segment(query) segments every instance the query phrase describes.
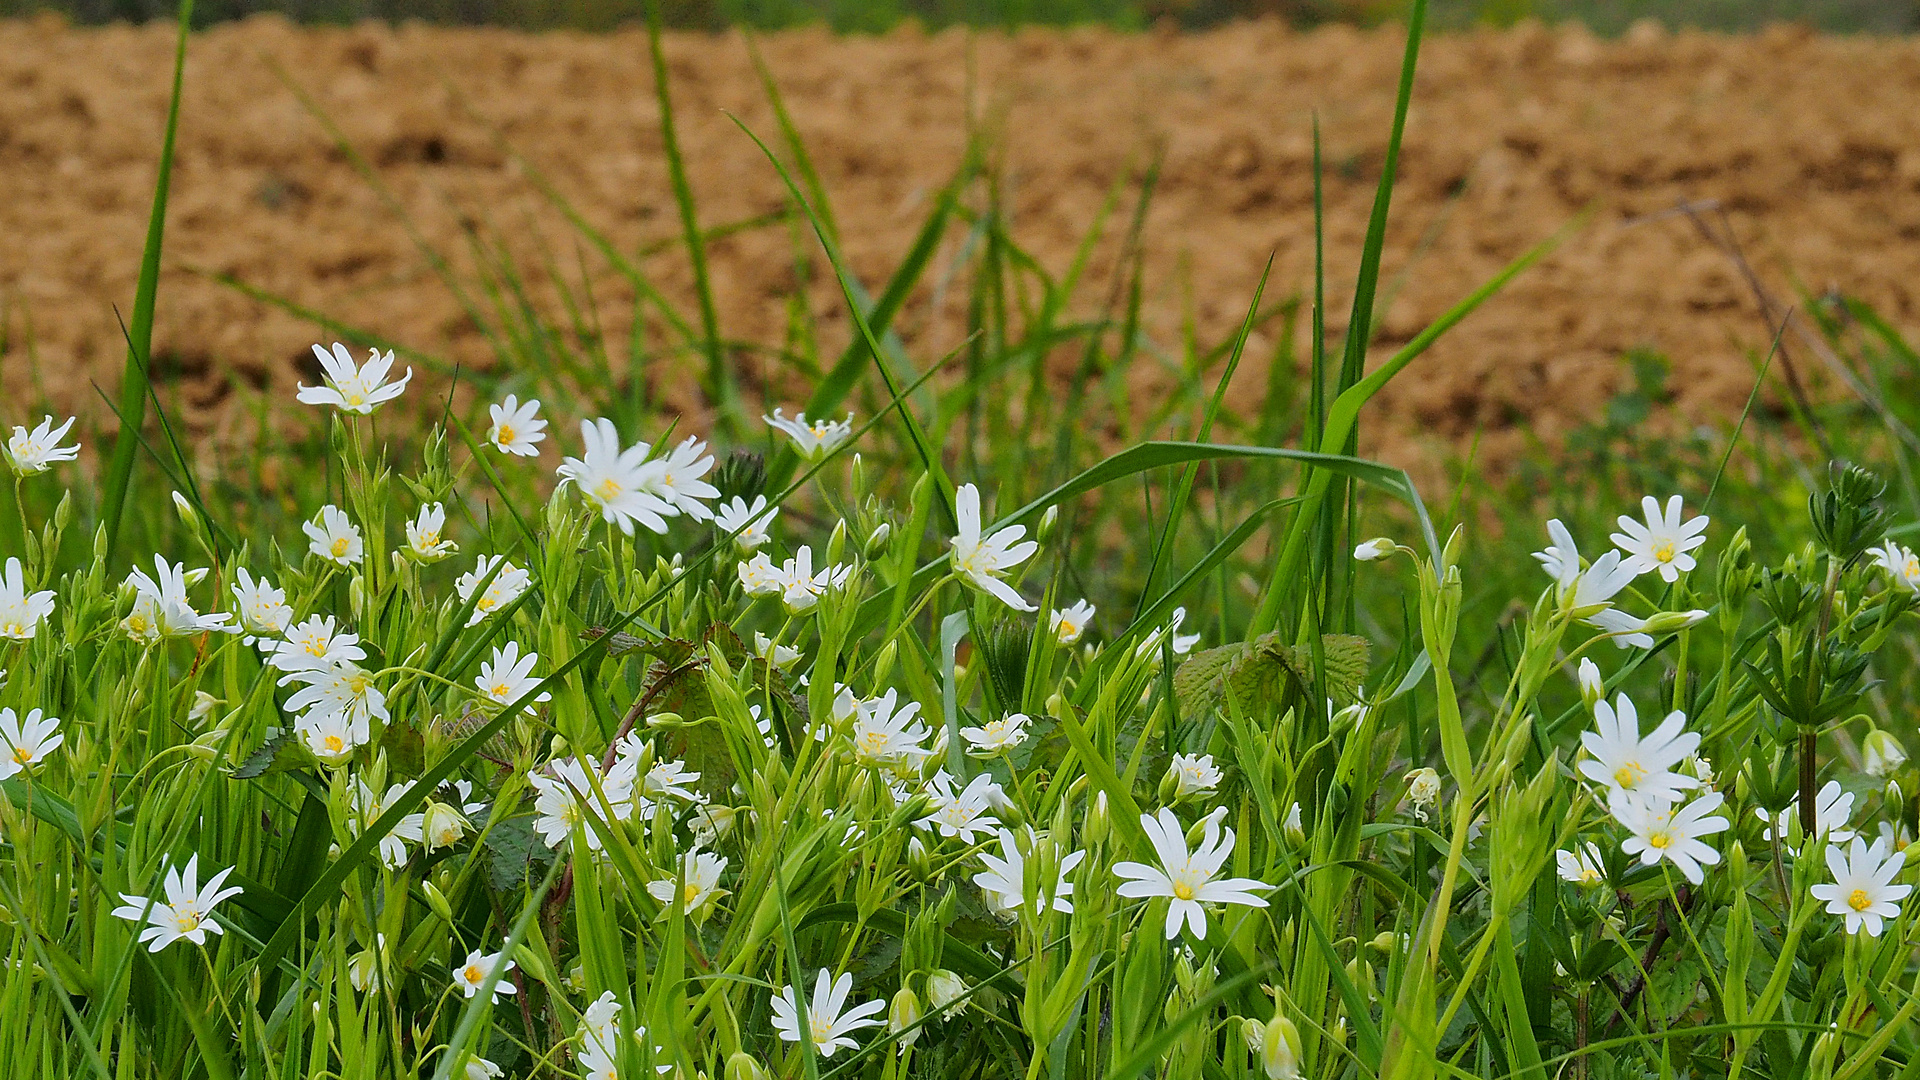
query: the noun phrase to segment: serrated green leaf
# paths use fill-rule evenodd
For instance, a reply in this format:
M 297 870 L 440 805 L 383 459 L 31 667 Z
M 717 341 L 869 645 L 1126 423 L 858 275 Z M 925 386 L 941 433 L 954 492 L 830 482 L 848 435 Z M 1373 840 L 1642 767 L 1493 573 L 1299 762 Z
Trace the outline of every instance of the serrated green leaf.
M 1174 671 L 1174 692 L 1183 714 L 1198 714 L 1218 707 L 1230 688 L 1235 699 L 1246 705 L 1280 706 L 1291 689 L 1313 683 L 1314 659 L 1310 646 L 1287 644 L 1276 631 L 1246 642 L 1234 643 L 1193 654 Z M 1355 635 L 1328 634 L 1321 637 L 1327 691 L 1336 701 L 1349 702 L 1357 695 L 1368 669 L 1370 642 Z
M 308 763 L 308 758 L 290 731 L 281 731 L 270 738 L 244 760 L 231 774 L 237 779 L 255 779 L 266 775 L 289 771 Z
M 551 862 L 555 855 L 534 831 L 532 815 L 521 815 L 497 822 L 488 831 L 484 842 L 488 853 L 488 882 L 497 893 L 521 888 L 531 876 L 533 867 Z

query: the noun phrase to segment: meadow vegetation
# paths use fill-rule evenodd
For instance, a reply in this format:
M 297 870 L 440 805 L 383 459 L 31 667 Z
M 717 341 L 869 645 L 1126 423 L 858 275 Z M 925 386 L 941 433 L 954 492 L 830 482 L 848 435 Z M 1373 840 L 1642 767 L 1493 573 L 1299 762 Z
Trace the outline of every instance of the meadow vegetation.
M 318 379 L 281 401 L 252 454 L 215 458 L 187 441 L 146 379 L 167 189 L 159 184 L 114 431 L 84 448 L 58 418 L 13 429 L 1 544 L 0 1050 L 17 1075 L 117 1077 L 1143 1077 L 1901 1077 L 1920 1074 L 1910 843 L 1920 779 L 1911 763 L 1920 560 L 1903 546 L 1920 521 L 1915 352 L 1864 304 L 1813 296 L 1756 366 L 1750 410 L 1718 426 L 1654 437 L 1664 363 L 1636 355 L 1634 385 L 1535 469 L 1490 478 L 1464 457 L 1441 493 L 1357 454 L 1365 402 L 1554 242 L 1553 237 L 1388 357 L 1368 362 L 1396 161 L 1390 148 L 1357 280 L 1278 298 L 1250 280 L 1242 328 L 1226 341 L 1152 341 L 1140 330 L 1138 261 L 1107 283 L 1038 265 L 997 214 L 984 147 L 931 203 L 919 241 L 887 282 L 855 281 L 804 146 L 785 124 L 762 145 L 790 191 L 796 251 L 824 250 L 857 332 L 835 355 L 798 304 L 785 340 L 749 346 L 810 388 L 804 400 L 756 402 L 707 302 L 679 311 L 574 212 L 580 247 L 623 273 L 644 332 L 607 341 L 592 296 L 556 269 L 485 261 L 477 278 L 426 252 L 496 351 L 488 371 L 458 370 L 355 331 L 351 312 L 316 313 Z M 967 236 L 971 334 L 952 356 L 911 356 L 888 331 L 949 230 Z M 698 432 L 651 397 L 655 365 L 694 365 L 711 408 Z M 1775 392 L 1784 367 L 1827 354 L 1849 378 L 1831 402 Z M 1117 191 L 1087 237 L 1142 230 L 1152 177 Z M 1242 364 L 1268 373 L 1255 408 L 1228 410 L 1222 391 Z M 710 231 L 681 183 L 682 241 L 697 268 Z M 1176 391 L 1150 402 L 1128 394 L 1136 365 L 1174 372 Z M 1406 114 L 1424 10 L 1415 5 L 1391 148 Z M 1256 326 L 1279 351 L 1245 355 Z

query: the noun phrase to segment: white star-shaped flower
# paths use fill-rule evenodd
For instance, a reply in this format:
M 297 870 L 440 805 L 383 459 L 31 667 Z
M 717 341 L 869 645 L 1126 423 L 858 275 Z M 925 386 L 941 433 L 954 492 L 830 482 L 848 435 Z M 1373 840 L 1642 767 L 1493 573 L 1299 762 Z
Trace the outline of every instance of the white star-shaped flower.
M 37 708 L 28 711 L 23 721 L 12 708 L 0 708 L 0 780 L 10 779 L 40 763 L 65 740 L 58 729 L 60 722 L 57 718 L 43 716 L 42 710 Z
M 1679 573 L 1693 570 L 1697 563 L 1690 553 L 1705 543 L 1704 533 L 1710 519 L 1703 515 L 1682 521 L 1682 496 L 1674 495 L 1668 501 L 1664 510 L 1652 496 L 1643 497 L 1644 524 L 1624 514 L 1617 519 L 1621 532 L 1612 534 L 1610 539 L 1628 556 L 1623 567 L 1637 575 L 1656 570 L 1665 581 L 1671 583 L 1677 580 Z
M 1624 693 L 1616 696 L 1616 706 L 1610 707 L 1603 699 L 1594 703 L 1596 730 L 1582 734 L 1582 746 L 1591 757 L 1579 764 L 1581 774 L 1613 791 L 1675 800 L 1685 790 L 1700 786 L 1697 780 L 1673 769 L 1697 750 L 1701 736 L 1685 731 L 1686 715 L 1673 710 L 1652 733 L 1643 738 L 1639 732 L 1637 710 Z
M 811 1001 L 807 1005 L 808 1033 L 804 1041 L 824 1057 L 830 1057 L 837 1049 L 855 1049 L 859 1045 L 850 1035 L 857 1030 L 881 1025 L 882 1021 L 873 1018 L 887 1008 L 885 1000 L 874 1000 L 850 1009 L 845 1008 L 852 986 L 852 974 L 844 973 L 832 981 L 825 968 L 819 971 Z M 789 985 L 771 999 L 774 1028 L 783 1041 L 802 1042 L 796 989 Z
M 1114 864 L 1114 874 L 1125 879 L 1116 892 L 1127 898 L 1166 898 L 1170 901 L 1164 932 L 1168 941 L 1178 937 L 1184 921 L 1196 939 L 1204 940 L 1207 932 L 1206 904 L 1230 904 L 1264 908 L 1269 903 L 1254 892 L 1271 890 L 1273 886 L 1254 879 L 1217 877 L 1231 852 L 1236 837 L 1232 829 L 1221 830 L 1219 822 L 1225 815 L 1225 807 L 1204 818 L 1204 835 L 1198 847 L 1189 853 L 1184 829 L 1171 809 L 1163 808 L 1153 815 L 1142 815 L 1141 824 L 1159 859 L 1160 866 L 1128 861 Z
M 1024 526 L 1010 525 L 983 537 L 979 492 L 973 484 L 965 484 L 956 491 L 955 504 L 958 532 L 951 540 L 954 570 L 966 581 L 1018 611 L 1032 611 L 1036 609 L 1000 577 L 1029 558 L 1039 549 L 1035 541 L 1021 539 L 1027 534 Z
M 437 503 L 422 505 L 415 519 L 406 523 L 405 528 L 407 544 L 404 553 L 411 560 L 422 565 L 430 565 L 457 553 L 458 545 L 443 536 L 446 516 L 443 504 Z
M 239 887 L 221 887 L 233 868 L 223 869 L 212 877 L 203 888 L 198 884 L 197 853 L 190 857 L 183 870 L 167 869 L 161 893 L 152 898 L 122 893 L 122 905 L 111 912 L 114 917 L 137 923 L 147 923 L 138 937 L 153 954 L 182 939 L 204 946 L 206 933 L 224 934 L 223 928 L 209 917 L 216 905 L 242 892 Z
M 49 414 L 31 432 L 23 426 L 14 426 L 6 448 L 6 455 L 9 466 L 17 476 L 23 477 L 47 471 L 54 463 L 75 460 L 79 450 L 79 444 L 62 448 L 58 444 L 74 424 L 75 418 L 70 417 L 56 429 Z
M 1814 899 L 1826 902 L 1827 912 L 1843 916 L 1846 930 L 1850 934 L 1865 930 L 1870 937 L 1879 937 L 1883 920 L 1897 918 L 1900 911 L 1899 902 L 1913 890 L 1910 885 L 1892 883 L 1904 863 L 1904 851 L 1889 852 L 1886 839 L 1875 840 L 1871 846 L 1856 836 L 1844 855 L 1837 844 L 1826 848 L 1826 861 L 1834 882 L 1815 885 L 1809 890 Z
M 1622 852 L 1638 856 L 1644 865 L 1652 866 L 1663 860 L 1670 861 L 1690 883 L 1699 884 L 1703 879 L 1702 865 L 1718 865 L 1721 853 L 1698 838 L 1726 830 L 1729 826 L 1728 819 L 1712 814 L 1725 801 L 1719 792 L 1711 792 L 1681 806 L 1663 797 L 1642 797 L 1628 792 L 1616 792 L 1609 801 L 1609 809 L 1617 822 L 1631 834 L 1622 843 Z
M 781 408 L 776 408 L 772 416 L 762 416 L 765 423 L 789 435 L 802 459 L 813 460 L 829 452 L 852 436 L 853 413 L 849 412 L 843 421 L 820 420 L 810 421 L 804 412 L 791 419 L 785 418 Z
M 490 444 L 499 451 L 518 456 L 529 457 L 538 456 L 537 444 L 546 438 L 544 430 L 548 422 L 538 417 L 540 402 L 534 398 L 521 405 L 515 395 L 508 394 L 503 403 L 489 405 L 491 424 L 486 437 Z
M 302 529 L 310 539 L 309 552 L 323 560 L 342 567 L 350 567 L 358 564 L 364 560 L 364 548 L 361 531 L 339 507 L 327 503 L 320 510 L 315 521 L 304 522 Z
M 31 639 L 42 621 L 54 610 L 55 594 L 53 590 L 28 591 L 22 563 L 17 557 L 9 557 L 0 576 L 0 638 L 23 640 Z
M 336 341 L 330 353 L 317 343 L 312 348 L 324 370 L 324 385 L 315 388 L 298 384 L 297 400 L 305 404 L 330 405 L 348 413 L 369 415 L 380 405 L 397 397 L 404 391 L 412 376 L 411 367 L 398 382 L 388 384 L 386 379 L 394 362 L 393 351 L 382 353 L 377 349 L 370 350 L 370 359 L 363 365 L 356 367 L 346 346 Z

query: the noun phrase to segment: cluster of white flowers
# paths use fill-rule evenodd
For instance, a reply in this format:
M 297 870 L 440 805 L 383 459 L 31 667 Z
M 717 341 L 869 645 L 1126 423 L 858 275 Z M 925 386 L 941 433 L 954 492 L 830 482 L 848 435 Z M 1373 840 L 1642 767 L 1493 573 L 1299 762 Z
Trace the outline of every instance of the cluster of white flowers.
M 1606 552 L 1588 564 L 1583 561 L 1571 532 L 1556 518 L 1547 524 L 1551 544 L 1533 555 L 1554 581 L 1560 607 L 1576 614 L 1582 622 L 1607 632 L 1620 647 L 1651 648 L 1656 642 L 1651 630 L 1665 633 L 1687 628 L 1708 615 L 1699 609 L 1639 618 L 1615 606 L 1615 598 L 1641 575 L 1653 570 L 1669 583 L 1697 565 L 1690 552 L 1705 542 L 1704 532 L 1710 520 L 1704 516 L 1683 520 L 1680 496 L 1671 497 L 1663 510 L 1651 496 L 1644 498 L 1645 522 L 1622 515 L 1617 520 L 1622 531 L 1611 536 L 1618 549 Z

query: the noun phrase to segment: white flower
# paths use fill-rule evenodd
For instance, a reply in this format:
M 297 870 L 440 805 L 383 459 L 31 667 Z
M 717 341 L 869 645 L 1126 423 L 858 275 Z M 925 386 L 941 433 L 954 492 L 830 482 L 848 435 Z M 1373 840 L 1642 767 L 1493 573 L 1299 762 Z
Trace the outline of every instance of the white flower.
M 863 764 L 878 766 L 891 765 L 906 759 L 926 757 L 931 753 L 921 745 L 929 735 L 928 729 L 916 720 L 920 707 L 918 701 L 909 701 L 896 709 L 897 691 L 889 688 L 882 697 L 859 703 L 850 734 L 856 758 Z
M 850 1034 L 859 1029 L 881 1025 L 882 1021 L 872 1018 L 886 1009 L 886 1001 L 874 1000 L 844 1011 L 852 986 L 852 974 L 844 973 L 832 981 L 825 968 L 819 972 L 811 1000 L 807 1005 L 807 1042 L 824 1057 L 830 1057 L 839 1048 L 853 1049 L 859 1045 Z M 796 989 L 789 985 L 771 999 L 774 1028 L 783 1041 L 802 1042 Z
M 475 949 L 470 951 L 465 961 L 454 966 L 452 973 L 452 984 L 460 990 L 465 998 L 473 998 L 481 989 L 489 975 L 497 976 L 491 995 L 496 1002 L 501 995 L 515 995 L 518 987 L 506 977 L 516 966 L 512 959 L 502 960 L 502 952 L 485 954 Z
M 1882 547 L 1871 550 L 1872 561 L 1889 575 L 1892 581 L 1910 591 L 1920 591 L 1920 556 L 1891 540 L 1886 540 Z
M 446 518 L 444 506 L 438 502 L 421 506 L 416 518 L 405 525 L 407 544 L 405 555 L 417 563 L 424 565 L 435 563 L 458 552 L 458 545 L 442 537 Z
M 1603 859 L 1602 852 L 1596 844 L 1588 842 L 1570 851 L 1562 849 L 1556 852 L 1557 871 L 1560 878 L 1571 883 L 1587 887 L 1597 886 L 1604 881 Z
M 780 594 L 783 590 L 783 578 L 780 568 L 774 566 L 766 553 L 761 552 L 737 565 L 737 573 L 744 592 L 752 596 Z
M 775 588 L 781 594 L 783 603 L 790 614 L 797 615 L 812 609 L 827 589 L 843 587 L 853 569 L 850 564 L 841 564 L 824 568 L 817 573 L 813 570 L 811 546 L 801 545 L 794 557 L 787 560 L 773 574 L 771 580 Z M 744 564 L 741 571 L 743 585 L 747 583 L 748 573 Z
M 520 404 L 515 395 L 509 394 L 503 403 L 489 405 L 489 410 L 492 422 L 486 437 L 493 447 L 502 452 L 525 457 L 538 456 L 537 444 L 546 438 L 544 432 L 547 422 L 537 416 L 540 403 L 536 398 Z
M 1262 1031 L 1258 1049 L 1263 1070 L 1269 1080 L 1300 1080 L 1301 1042 L 1297 1027 L 1290 1019 L 1277 1013 Z
M 0 740 L 5 743 L 0 749 L 0 780 L 7 780 L 39 763 L 65 740 L 58 730 L 60 721 L 56 718 L 43 716 L 42 709 L 30 709 L 23 722 L 11 708 L 0 708 Z
M 603 991 L 599 998 L 590 1004 L 582 1015 L 577 1035 L 576 1061 L 583 1071 L 585 1080 L 618 1080 L 617 1062 L 620 1045 L 619 1015 L 621 1008 L 612 991 Z
M 431 851 L 450 846 L 458 842 L 468 831 L 470 823 L 460 809 L 435 800 L 429 800 L 423 810 L 422 833 L 427 849 Z
M 52 427 L 52 419 L 49 414 L 31 433 L 23 426 L 14 426 L 5 451 L 9 465 L 15 475 L 23 477 L 45 472 L 56 462 L 75 460 L 79 450 L 79 444 L 67 447 L 57 446 L 74 424 L 75 418 L 69 418 L 56 429 Z
M 1052 610 L 1049 619 L 1049 628 L 1060 645 L 1069 646 L 1078 642 L 1090 624 L 1097 608 L 1084 599 L 1067 608 Z
M 1231 853 L 1235 838 L 1233 829 L 1220 830 L 1219 822 L 1225 813 L 1224 808 L 1204 818 L 1204 836 L 1198 847 L 1189 855 L 1183 827 L 1170 809 L 1162 808 L 1154 815 L 1142 815 L 1141 823 L 1161 863 L 1158 867 L 1137 862 L 1118 862 L 1113 868 L 1115 875 L 1127 879 L 1116 889 L 1120 896 L 1132 898 L 1166 897 L 1170 901 L 1164 933 L 1169 941 L 1178 936 L 1185 921 L 1196 939 L 1204 940 L 1208 929 L 1204 904 L 1231 904 L 1266 908 L 1267 901 L 1253 893 L 1274 888 L 1255 879 L 1216 877 Z
M 230 589 L 236 601 L 238 626 L 248 635 L 243 641 L 250 646 L 262 638 L 279 636 L 285 633 L 293 617 L 293 610 L 285 601 L 285 590 L 274 587 L 264 576 L 256 581 L 245 566 L 235 569 L 236 580 Z
M 1608 551 L 1583 570 L 1577 547 L 1570 533 L 1558 519 L 1548 521 L 1548 533 L 1554 543 L 1533 555 L 1556 583 L 1556 599 L 1565 611 L 1586 612 L 1580 620 L 1614 635 L 1613 641 L 1621 647 L 1651 647 L 1654 639 L 1638 632 L 1644 621 L 1610 607 L 1612 598 L 1631 583 L 1638 573 L 1623 563 L 1619 551 Z
M 783 670 L 791 668 L 802 656 L 799 650 L 779 643 L 756 629 L 753 640 L 753 650 L 755 655 L 766 661 L 775 668 Z
M 150 577 L 136 568 L 126 581 L 135 591 L 133 609 L 120 625 L 132 638 L 148 642 L 174 637 L 190 636 L 209 631 L 230 632 L 238 629 L 228 625 L 232 616 L 225 613 L 198 614 L 185 595 L 190 579 L 199 580 L 205 570 L 186 571 L 183 564 L 169 564 L 163 556 L 155 555 L 156 576 Z
M 1878 937 L 1881 932 L 1883 920 L 1897 918 L 1900 912 L 1899 904 L 1912 890 L 1912 886 L 1891 884 L 1904 863 L 1904 851 L 1889 852 L 1887 840 L 1877 840 L 1869 847 L 1864 839 L 1854 838 L 1844 856 L 1837 845 L 1826 848 L 1826 861 L 1834 880 L 1832 884 L 1813 885 L 1810 890 L 1814 899 L 1827 902 L 1826 912 L 1843 916 L 1847 933 L 1857 933 L 1864 928 L 1869 936 Z
M 331 765 L 340 765 L 348 760 L 356 748 L 370 741 L 371 736 L 369 720 L 365 712 L 316 710 L 296 721 L 295 728 L 301 740 L 321 762 Z
M 1653 733 L 1641 738 L 1636 709 L 1624 693 L 1616 695 L 1616 706 L 1611 707 L 1603 700 L 1594 703 L 1596 730 L 1582 734 L 1581 744 L 1591 757 L 1579 763 L 1581 774 L 1613 791 L 1674 800 L 1685 790 L 1700 786 L 1697 779 L 1672 770 L 1698 748 L 1700 735 L 1683 730 L 1687 719 L 1682 711 L 1671 711 Z
M 844 420 L 838 421 L 823 420 L 809 421 L 804 412 L 791 419 L 784 418 L 782 409 L 776 408 L 772 416 L 763 416 L 763 420 L 771 426 L 785 433 L 793 440 L 796 449 L 802 458 L 812 460 L 820 457 L 851 437 L 853 413 L 849 412 Z
M 328 668 L 365 659 L 365 651 L 359 645 L 357 635 L 350 633 L 335 633 L 335 620 L 330 616 L 313 616 L 294 626 L 286 635 L 286 640 L 275 644 L 267 662 L 270 666 L 285 672 Z
M 565 457 L 557 472 L 563 483 L 573 483 L 590 506 L 599 511 L 604 520 L 618 526 L 631 537 L 636 522 L 656 533 L 666 533 L 666 517 L 679 514 L 679 509 L 658 491 L 662 463 L 647 460 L 652 447 L 644 442 L 622 449 L 617 431 L 611 420 L 601 418 L 596 421 L 581 421 L 581 433 L 585 447 L 582 458 Z
M 309 668 L 289 673 L 280 680 L 281 684 L 298 682 L 304 685 L 289 697 L 286 706 L 289 711 L 314 710 L 309 719 L 328 714 L 346 714 L 362 731 L 368 718 L 376 718 L 384 722 L 390 720 L 383 692 L 373 683 L 373 674 L 355 664 L 345 663 L 322 669 Z
M 768 508 L 765 495 L 758 495 L 750 506 L 738 495 L 715 509 L 713 519 L 714 525 L 722 534 L 731 534 L 736 545 L 744 552 L 754 552 L 769 541 L 768 528 L 779 512 L 777 507 Z
M 1711 792 L 1678 807 L 1671 800 L 1657 796 L 1646 798 L 1630 793 L 1615 793 L 1609 801 L 1609 809 L 1618 823 L 1632 834 L 1622 842 L 1622 851 L 1629 855 L 1638 854 L 1643 865 L 1653 866 L 1663 859 L 1670 860 L 1690 883 L 1699 884 L 1703 879 L 1702 865 L 1716 865 L 1721 854 L 1698 838 L 1725 830 L 1729 827 L 1728 819 L 1711 814 L 1725 801 L 1719 792 Z
M 522 654 L 517 642 L 510 641 L 503 647 L 495 647 L 490 661 L 483 661 L 475 682 L 483 695 L 499 704 L 511 703 L 536 686 L 541 680 L 531 674 L 539 659 L 537 653 L 529 652 Z M 550 693 L 542 692 L 533 700 L 546 701 L 550 699 Z
M 974 833 L 991 832 L 998 828 L 990 813 L 992 803 L 990 792 L 997 786 L 988 773 L 978 774 L 960 793 L 953 792 L 953 777 L 942 769 L 927 783 L 931 813 L 915 823 L 919 826 L 936 828 L 941 835 L 970 844 L 975 842 Z
M 348 962 L 348 978 L 355 991 L 361 993 L 378 990 L 380 986 L 380 970 L 383 955 L 386 951 L 386 934 L 376 933 L 376 948 L 365 949 L 353 955 Z
M 114 917 L 137 923 L 147 923 L 138 937 L 154 954 L 176 941 L 185 939 L 196 945 L 204 945 L 206 933 L 224 934 L 224 929 L 210 918 L 212 910 L 219 903 L 242 892 L 239 887 L 221 888 L 233 868 L 222 869 L 202 887 L 198 883 L 196 854 L 191 856 L 183 870 L 167 869 L 161 894 L 151 898 L 121 893 L 122 905 L 111 912 Z
M 528 571 L 507 561 L 474 604 L 467 626 L 475 625 L 494 612 L 508 606 L 527 589 L 531 579 Z M 474 571 L 457 578 L 455 584 L 457 595 L 463 605 L 471 599 L 480 582 L 488 577 L 503 560 L 503 556 L 481 556 Z
M 1021 713 L 1011 713 L 1004 717 L 989 722 L 979 727 L 961 729 L 961 735 L 972 747 L 970 754 L 989 757 L 1022 744 L 1027 738 L 1025 728 L 1031 718 Z
M 55 593 L 51 590 L 28 592 L 22 563 L 16 556 L 6 561 L 4 573 L 0 575 L 0 638 L 24 640 L 33 638 L 39 625 L 54 609 Z
M 1832 843 L 1841 844 L 1854 839 L 1857 833 L 1848 826 L 1855 799 L 1853 794 L 1845 792 L 1837 781 L 1828 781 L 1817 794 L 1815 801 L 1816 832 L 1827 837 Z M 1785 843 L 1794 830 L 1799 818 L 1797 797 L 1788 806 L 1771 819 L 1763 809 L 1755 807 L 1755 815 L 1770 826 L 1763 831 L 1764 838 L 1770 842 L 1778 838 Z
M 1176 658 L 1188 655 L 1200 640 L 1200 634 L 1183 635 L 1179 633 L 1187 613 L 1183 605 L 1174 609 L 1167 625 L 1148 633 L 1135 648 L 1135 657 L 1143 657 L 1158 650 L 1166 637 L 1171 636 L 1171 651 Z
M 325 385 L 313 388 L 297 383 L 297 400 L 302 404 L 331 405 L 345 412 L 368 415 L 378 406 L 399 396 L 412 377 L 411 367 L 398 382 L 389 384 L 385 381 L 394 361 L 392 350 L 383 354 L 377 349 L 371 349 L 369 360 L 362 366 L 356 367 L 346 346 L 336 341 L 330 353 L 317 343 L 312 348 L 324 371 Z
M 683 913 L 692 914 L 707 903 L 728 895 L 728 891 L 718 887 L 719 880 L 727 864 L 726 858 L 696 849 L 687 853 L 681 860 L 680 906 Z M 664 878 L 647 883 L 647 890 L 654 899 L 664 905 L 670 905 L 676 893 L 676 881 L 672 878 Z
M 1223 774 L 1217 767 L 1211 755 L 1182 755 L 1174 757 L 1169 769 L 1169 776 L 1173 778 L 1176 786 L 1174 798 L 1181 799 L 1194 795 L 1212 793 L 1221 781 Z
M 1693 570 L 1697 564 L 1690 552 L 1704 544 L 1709 518 L 1703 515 L 1682 521 L 1682 496 L 1672 495 L 1664 508 L 1651 496 L 1643 496 L 1644 523 L 1624 515 L 1616 519 L 1622 532 L 1612 534 L 1610 538 L 1628 557 L 1622 569 L 1630 569 L 1635 575 L 1656 570 L 1667 583 L 1676 582 L 1679 573 Z
M 1429 809 L 1437 804 L 1441 791 L 1441 783 L 1437 771 L 1428 766 L 1408 772 L 1404 778 L 1408 786 L 1407 798 L 1412 802 L 1415 816 L 1422 821 L 1428 820 Z
M 535 806 L 536 818 L 534 827 L 549 847 L 558 847 L 571 838 L 575 825 L 586 821 L 584 831 L 588 850 L 597 852 L 603 849 L 602 831 L 611 826 L 592 787 L 597 777 L 600 792 L 619 818 L 632 811 L 635 780 L 631 770 L 617 767 L 606 776 L 588 776 L 591 765 L 583 765 L 577 758 L 552 761 L 548 766 L 553 776 L 530 771 L 527 777 L 537 793 Z
M 353 812 L 349 819 L 351 832 L 357 837 L 384 813 L 385 809 L 408 790 L 408 785 L 400 783 L 392 784 L 383 796 L 378 795 L 359 778 L 355 777 L 352 796 Z M 407 860 L 407 842 L 420 842 L 423 838 L 423 814 L 405 815 L 378 843 L 378 852 L 385 866 L 396 869 Z
M 1357 561 L 1368 562 L 1383 559 L 1393 554 L 1398 546 L 1391 538 L 1379 537 L 1364 542 L 1356 546 L 1353 552 L 1353 558 Z
M 705 521 L 713 516 L 706 502 L 719 497 L 719 490 L 701 478 L 714 468 L 715 460 L 707 451 L 705 442 L 690 436 L 665 456 L 650 464 L 654 465 L 653 491 L 678 511 L 697 521 Z
M 504 1075 L 503 1070 L 497 1064 L 486 1058 L 469 1054 L 463 1066 L 463 1073 L 465 1080 L 493 1080 Z
M 1059 861 L 1057 882 L 1050 892 L 1030 897 L 1026 895 L 1025 857 L 1019 851 L 1014 834 L 1005 828 L 997 830 L 1001 854 L 997 857 L 985 851 L 980 852 L 981 861 L 988 868 L 972 879 L 993 901 L 1000 910 L 1010 912 L 1026 907 L 1039 916 L 1049 907 L 1063 913 L 1071 913 L 1073 885 L 1067 876 L 1085 859 L 1086 851 L 1073 851 Z
M 954 568 L 966 581 L 1018 611 L 1032 611 L 1036 609 L 999 576 L 1030 558 L 1039 549 L 1036 541 L 1021 541 L 1027 532 L 1024 526 L 1014 525 L 1000 529 L 983 538 L 979 493 L 973 483 L 960 486 L 956 493 L 956 510 L 958 534 L 951 539 Z
M 309 552 L 323 560 L 345 568 L 359 564 L 365 556 L 361 532 L 344 511 L 329 503 L 320 509 L 317 520 L 304 523 L 301 529 L 310 539 Z
M 689 786 L 700 779 L 702 773 L 687 769 L 683 762 L 660 759 L 653 762 L 644 774 L 639 774 L 639 795 L 648 798 L 675 798 L 692 803 L 703 803 L 707 799 L 697 790 Z M 634 768 L 637 762 L 628 767 Z

